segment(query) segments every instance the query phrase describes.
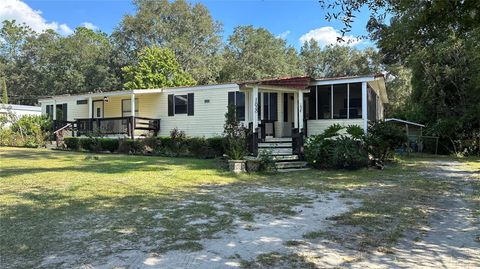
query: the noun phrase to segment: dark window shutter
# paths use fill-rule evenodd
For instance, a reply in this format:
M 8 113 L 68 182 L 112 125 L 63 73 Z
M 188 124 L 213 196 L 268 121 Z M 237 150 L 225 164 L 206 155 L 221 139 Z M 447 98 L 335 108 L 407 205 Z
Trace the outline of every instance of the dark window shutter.
M 168 116 L 174 116 L 174 95 L 168 95 Z
M 270 120 L 277 120 L 277 106 L 278 100 L 277 93 L 270 93 L 270 107 L 269 105 L 270 111 Z
M 62 113 L 63 119 L 61 120 L 66 121 L 68 120 L 68 110 L 67 103 L 63 103 L 65 104 L 62 104 Z
M 228 103 L 229 107 L 231 105 L 235 105 L 235 92 L 228 92 Z
M 310 88 L 309 99 L 309 119 L 314 120 L 318 119 L 317 118 L 316 107 L 317 107 L 316 102 L 317 104 L 316 99 L 317 101 L 316 95 L 317 89 L 316 91 L 316 86 L 314 86 Z
M 187 97 L 187 103 L 188 101 L 187 110 L 187 115 L 191 116 L 194 115 L 194 95 L 193 93 L 189 93 Z
M 283 102 L 284 112 L 284 122 L 288 122 L 288 93 L 284 93 L 283 96 L 284 104 Z
M 258 97 L 257 101 L 258 99 L 257 106 L 257 110 L 258 120 L 261 120 L 261 105 L 262 107 L 261 98 L 261 93 L 258 93 Z

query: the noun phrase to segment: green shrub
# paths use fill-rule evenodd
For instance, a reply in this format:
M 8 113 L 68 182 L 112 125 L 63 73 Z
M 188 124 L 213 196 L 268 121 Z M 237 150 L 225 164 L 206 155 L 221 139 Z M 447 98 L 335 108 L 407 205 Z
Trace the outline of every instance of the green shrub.
M 225 114 L 224 135 L 224 145 L 225 151 L 229 158 L 233 160 L 242 160 L 247 153 L 247 129 L 242 126 L 238 120 L 236 114 L 236 109 L 234 105 L 229 105 L 227 113 Z
M 80 139 L 76 137 L 67 137 L 65 138 L 64 139 L 64 143 L 67 149 L 72 150 L 79 150 L 80 148 Z
M 208 148 L 211 150 L 214 156 L 222 156 L 225 152 L 223 138 L 221 137 L 212 137 L 206 139 L 207 141 Z
M 117 151 L 120 153 L 127 154 L 144 154 L 145 152 L 145 144 L 141 140 L 123 139 L 119 139 L 118 142 L 118 147 Z
M 6 115 L 2 115 L 0 121 L 1 132 L 0 137 L 0 144 L 7 146 L 36 147 L 43 146 L 48 138 L 51 124 L 51 120 L 43 116 L 36 116 L 26 115 L 19 118 L 14 114 L 8 111 L 8 108 Z
M 93 151 L 95 152 L 100 151 L 96 138 L 86 137 L 88 138 L 80 138 L 79 140 L 79 144 L 80 148 L 85 150 L 88 151 Z
M 98 140 L 97 140 L 99 145 L 100 151 L 109 151 L 113 153 L 113 152 L 117 151 L 119 146 L 119 142 L 118 139 L 114 138 L 98 138 Z
M 315 168 L 332 168 L 357 169 L 368 165 L 368 155 L 364 147 L 362 139 L 365 136 L 359 132 L 359 128 L 353 126 L 343 127 L 337 124 L 333 124 L 322 133 L 322 134 L 309 137 L 305 144 L 305 157 L 308 163 Z M 340 131 L 345 129 L 347 134 L 340 134 Z
M 259 161 L 259 171 L 274 172 L 276 171 L 275 161 L 270 151 L 265 151 L 265 150 L 260 152 L 258 157 Z
M 379 121 L 369 125 L 368 132 L 365 138 L 365 142 L 367 146 L 368 153 L 372 155 L 374 159 L 382 162 L 384 161 L 393 155 L 395 149 L 399 147 L 408 142 L 408 138 L 402 129 L 393 123 L 389 122 Z

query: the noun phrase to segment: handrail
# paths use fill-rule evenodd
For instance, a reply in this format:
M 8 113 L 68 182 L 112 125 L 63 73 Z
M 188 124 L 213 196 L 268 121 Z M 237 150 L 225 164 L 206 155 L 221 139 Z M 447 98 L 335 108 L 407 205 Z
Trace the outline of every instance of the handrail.
M 55 131 L 54 130 L 54 134 L 58 134 L 61 130 L 62 131 L 67 128 L 72 126 L 72 123 L 68 123 L 68 124 L 62 127 Z

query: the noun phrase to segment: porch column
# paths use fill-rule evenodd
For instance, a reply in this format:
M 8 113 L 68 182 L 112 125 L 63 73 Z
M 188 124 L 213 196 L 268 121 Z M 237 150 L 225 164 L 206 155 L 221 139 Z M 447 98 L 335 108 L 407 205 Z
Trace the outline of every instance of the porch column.
M 131 134 L 131 139 L 134 139 L 135 127 L 136 123 L 135 122 L 135 95 L 133 92 L 131 95 L 131 126 L 130 130 Z
M 57 114 L 56 101 L 54 98 L 53 103 L 53 120 L 54 120 L 58 119 L 56 118 Z
M 303 111 L 304 107 L 303 109 L 304 98 L 303 95 L 303 91 L 299 91 L 298 94 L 298 124 L 299 132 L 303 132 L 304 122 Z
M 93 118 L 93 106 L 92 97 L 88 97 L 88 117 L 89 119 Z
M 131 96 L 131 116 L 134 117 L 135 117 L 135 94 L 132 93 Z
M 252 90 L 252 96 L 251 101 L 252 99 L 251 106 L 251 114 L 252 118 L 253 132 L 258 126 L 258 86 L 254 86 Z
M 299 96 L 299 92 L 295 93 L 294 94 L 294 110 L 293 108 L 294 116 L 294 128 L 299 128 L 299 112 L 298 114 L 299 106 L 299 100 L 298 102 Z
M 368 128 L 368 124 L 367 105 L 368 104 L 367 99 L 367 84 L 366 82 L 362 82 L 362 117 L 364 121 L 364 124 L 363 128 L 365 133 L 367 133 Z

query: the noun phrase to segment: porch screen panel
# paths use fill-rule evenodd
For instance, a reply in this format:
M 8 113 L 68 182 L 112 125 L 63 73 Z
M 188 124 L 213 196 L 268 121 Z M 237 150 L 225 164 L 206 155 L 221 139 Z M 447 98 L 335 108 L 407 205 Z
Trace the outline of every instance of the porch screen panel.
M 333 118 L 336 119 L 346 119 L 347 117 L 347 84 L 338 84 L 333 86 Z
M 317 106 L 318 112 L 317 119 L 331 119 L 331 85 L 320 85 L 322 86 L 317 86 Z
M 351 119 L 362 118 L 362 84 L 360 83 L 352 83 L 350 84 L 349 85 L 349 118 Z
M 317 119 L 316 110 L 317 104 L 316 99 L 317 90 L 317 86 L 313 86 L 311 87 L 310 88 L 310 93 L 309 93 L 305 95 L 308 96 L 309 103 L 308 110 L 308 119 L 314 120 L 312 119 Z

